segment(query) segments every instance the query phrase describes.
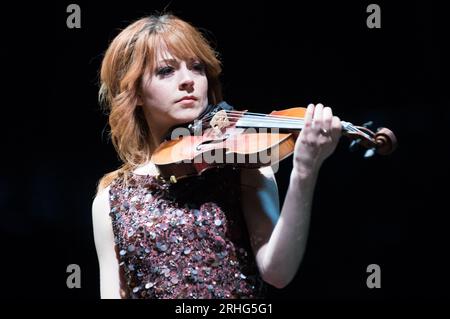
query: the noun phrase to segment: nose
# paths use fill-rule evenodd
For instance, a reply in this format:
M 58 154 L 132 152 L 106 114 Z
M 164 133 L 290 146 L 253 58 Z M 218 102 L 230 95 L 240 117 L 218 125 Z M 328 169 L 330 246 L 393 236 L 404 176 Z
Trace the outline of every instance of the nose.
M 180 77 L 179 90 L 186 91 L 190 94 L 194 89 L 194 82 L 191 71 L 185 66 L 182 66 L 180 70 Z

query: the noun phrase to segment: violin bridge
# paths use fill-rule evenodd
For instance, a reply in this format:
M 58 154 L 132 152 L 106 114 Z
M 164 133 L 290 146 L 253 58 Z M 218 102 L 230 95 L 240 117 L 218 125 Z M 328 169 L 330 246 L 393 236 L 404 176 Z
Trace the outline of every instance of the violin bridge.
M 210 126 L 215 129 L 221 130 L 224 128 L 228 127 L 230 124 L 230 122 L 225 111 L 224 110 L 220 110 L 214 115 L 210 122 Z

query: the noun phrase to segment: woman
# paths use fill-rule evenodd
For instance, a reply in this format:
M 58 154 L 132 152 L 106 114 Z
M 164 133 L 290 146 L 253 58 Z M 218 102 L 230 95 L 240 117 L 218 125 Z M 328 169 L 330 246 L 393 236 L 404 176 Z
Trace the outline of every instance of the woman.
M 321 164 L 335 149 L 341 134 L 341 124 L 330 108 L 320 104 L 308 106 L 305 117 L 305 126 L 296 141 L 290 182 L 281 212 L 279 207 L 278 192 L 273 170 L 270 166 L 258 169 L 226 169 L 210 170 L 201 176 L 171 185 L 158 177 L 158 171 L 150 159 L 152 153 L 165 138 L 173 127 L 194 121 L 216 104 L 222 101 L 219 79 L 221 68 L 215 53 L 200 33 L 191 25 L 172 15 L 145 17 L 129 25 L 113 40 L 105 54 L 101 69 L 100 99 L 108 106 L 112 141 L 124 165 L 116 171 L 104 176 L 99 184 L 97 195 L 93 203 L 93 222 L 95 241 L 100 267 L 101 298 L 263 298 L 266 283 L 278 288 L 284 288 L 295 276 L 305 250 L 314 188 Z

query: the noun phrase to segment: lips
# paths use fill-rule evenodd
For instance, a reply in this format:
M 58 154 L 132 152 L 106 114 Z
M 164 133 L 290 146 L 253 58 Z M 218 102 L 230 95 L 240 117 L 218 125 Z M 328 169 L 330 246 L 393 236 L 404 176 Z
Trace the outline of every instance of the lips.
M 182 98 L 177 101 L 178 102 L 184 101 L 187 100 L 187 101 L 191 100 L 195 101 L 198 99 L 194 96 L 186 96 Z

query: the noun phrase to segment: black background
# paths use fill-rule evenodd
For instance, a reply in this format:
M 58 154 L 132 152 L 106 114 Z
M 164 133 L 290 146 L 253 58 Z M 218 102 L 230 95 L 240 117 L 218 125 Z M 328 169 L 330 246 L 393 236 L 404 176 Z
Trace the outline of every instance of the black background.
M 1 254 L 2 295 L 14 299 L 99 299 L 99 274 L 92 231 L 91 206 L 97 181 L 104 173 L 114 170 L 120 164 L 108 136 L 107 118 L 97 104 L 98 72 L 103 53 L 114 36 L 131 22 L 143 16 L 167 9 L 203 30 L 221 56 L 224 67 L 222 78 L 225 100 L 236 107 L 262 113 L 312 103 L 328 104 L 340 118 L 358 125 L 371 120 L 377 126 L 386 126 L 395 132 L 399 141 L 398 151 L 389 156 L 363 159 L 363 153 L 348 152 L 348 140 L 342 139 L 335 154 L 324 163 L 316 189 L 307 253 L 294 281 L 283 290 L 271 289 L 272 298 L 323 301 L 438 300 L 447 298 L 448 277 L 447 218 L 448 145 L 446 132 L 450 118 L 448 95 L 444 82 L 442 45 L 449 36 L 444 33 L 440 7 L 428 1 L 380 2 L 382 29 L 369 29 L 366 25 L 368 1 L 350 2 L 304 1 L 300 3 L 277 1 L 251 4 L 240 1 L 171 1 L 77 2 L 81 8 L 81 29 L 67 29 L 67 0 L 42 4 L 20 4 L 4 8 L 2 51 L 3 71 L 2 135 L 3 139 L 0 196 L 2 249 Z M 66 267 L 70 264 L 81 265 L 82 289 L 68 289 Z M 277 175 L 281 204 L 286 192 L 292 157 L 283 162 Z M 368 264 L 381 265 L 381 289 L 367 289 Z

